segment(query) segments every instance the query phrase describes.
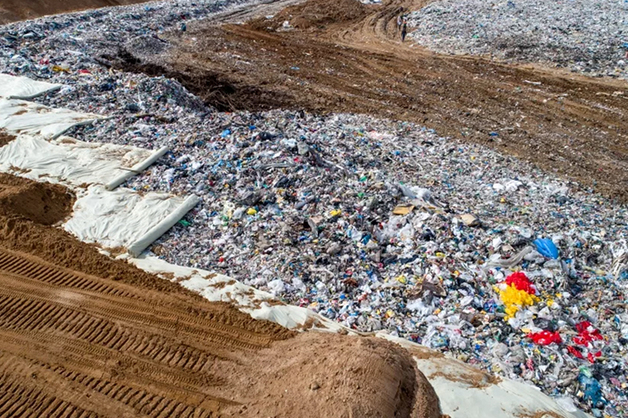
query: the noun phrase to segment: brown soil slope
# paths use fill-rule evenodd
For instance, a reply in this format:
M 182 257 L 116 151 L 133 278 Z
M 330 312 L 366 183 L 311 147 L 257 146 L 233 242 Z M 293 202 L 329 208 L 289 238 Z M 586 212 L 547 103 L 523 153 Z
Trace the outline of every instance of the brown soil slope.
M 209 302 L 171 282 L 149 275 L 123 262 L 111 260 L 93 248 L 77 241 L 61 230 L 41 225 L 25 218 L 31 213 L 14 207 L 0 218 L 0 417 L 147 417 L 286 416 L 375 417 L 388 416 L 439 417 L 438 398 L 405 350 L 383 340 L 316 334 L 296 334 L 270 322 L 258 321 L 226 304 Z M 36 201 L 43 195 L 52 215 L 45 222 L 59 221 L 69 213 L 72 201 L 64 188 L 44 184 L 34 185 L 25 180 L 0 175 L 0 201 L 6 210 L 8 204 L 3 195 L 29 202 Z
M 163 57 L 141 56 L 140 51 L 129 51 L 143 62 L 122 54 L 116 65 L 132 70 L 177 78 L 193 92 L 222 110 L 240 109 L 257 110 L 283 107 L 321 112 L 354 112 L 417 122 L 434 129 L 440 134 L 480 143 L 530 161 L 545 169 L 593 187 L 606 195 L 628 201 L 628 86 L 625 81 L 587 78 L 554 70 L 508 65 L 475 57 L 438 55 L 399 40 L 395 20 L 401 9 L 414 10 L 428 1 L 396 0 L 381 6 L 365 6 L 350 0 L 312 0 L 286 9 L 271 19 L 262 18 L 243 25 L 219 25 L 225 18 L 190 24 L 186 33 L 173 33 L 168 38 L 174 47 L 166 64 Z M 288 20 L 295 29 L 284 30 L 281 25 Z
M 40 224 L 51 225 L 63 219 L 71 214 L 74 196 L 61 186 L 34 182 L 29 180 L 0 173 L 0 215 L 18 215 Z
M 42 16 L 103 7 L 125 5 L 144 2 L 148 0 L 3 0 L 0 4 L 0 24 L 16 21 L 36 18 Z

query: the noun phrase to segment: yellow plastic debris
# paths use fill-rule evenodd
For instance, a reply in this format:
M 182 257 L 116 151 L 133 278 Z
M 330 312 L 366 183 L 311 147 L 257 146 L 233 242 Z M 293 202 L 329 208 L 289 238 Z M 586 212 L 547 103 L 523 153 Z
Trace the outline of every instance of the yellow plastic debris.
M 414 205 L 405 204 L 407 205 L 400 205 L 396 206 L 393 210 L 393 214 L 396 215 L 406 215 L 410 213 L 414 209 Z
M 61 67 L 57 65 L 53 65 L 52 67 L 52 71 L 57 72 L 62 72 L 69 73 L 69 69 Z
M 342 212 L 340 209 L 335 209 L 331 211 L 330 214 L 333 217 L 340 216 Z
M 257 214 L 257 210 L 253 208 L 249 208 L 247 211 L 248 216 L 249 215 L 253 215 Z
M 506 315 L 505 320 L 507 320 L 514 317 L 517 312 L 522 308 L 526 306 L 531 306 L 541 300 L 535 295 L 530 294 L 525 291 L 517 289 L 514 285 L 510 285 L 504 290 L 500 292 L 500 297 L 505 307 L 505 311 Z

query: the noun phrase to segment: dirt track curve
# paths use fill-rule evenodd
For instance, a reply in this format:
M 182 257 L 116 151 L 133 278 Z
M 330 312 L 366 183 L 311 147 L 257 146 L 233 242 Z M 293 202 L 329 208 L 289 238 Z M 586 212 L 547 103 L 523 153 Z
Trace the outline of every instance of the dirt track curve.
M 106 57 L 114 67 L 176 78 L 192 91 L 221 110 L 245 109 L 254 111 L 275 108 L 303 109 L 316 112 L 353 112 L 416 122 L 434 129 L 440 134 L 485 145 L 532 162 L 567 179 L 576 180 L 606 195 L 626 201 L 628 197 L 628 85 L 622 80 L 588 78 L 558 70 L 529 65 L 510 65 L 479 57 L 438 55 L 399 39 L 395 22 L 401 10 L 415 10 L 429 2 L 397 0 L 376 6 L 365 6 L 353 0 L 311 0 L 288 8 L 269 18 L 259 17 L 245 24 L 221 24 L 272 14 L 261 7 L 254 12 L 223 16 L 189 25 L 186 33 L 174 32 L 165 37 L 171 43 L 170 57 L 146 55 L 146 51 L 122 51 L 119 57 Z M 285 20 L 294 27 L 288 30 L 281 28 Z

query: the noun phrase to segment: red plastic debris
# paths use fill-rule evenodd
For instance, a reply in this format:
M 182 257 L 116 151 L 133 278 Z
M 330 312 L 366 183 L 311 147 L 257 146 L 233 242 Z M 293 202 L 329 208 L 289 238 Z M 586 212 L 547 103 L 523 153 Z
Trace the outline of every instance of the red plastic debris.
M 506 284 L 509 286 L 513 285 L 516 289 L 524 291 L 530 294 L 535 294 L 536 292 L 531 281 L 528 278 L 523 272 L 516 272 L 506 277 Z
M 595 353 L 593 353 L 589 352 L 587 356 L 588 359 L 590 363 L 594 363 L 596 358 L 601 356 L 601 352 L 599 351 Z
M 595 329 L 589 321 L 583 321 L 575 325 L 577 332 L 578 330 L 579 335 L 573 338 L 573 342 L 579 345 L 583 346 L 587 346 L 591 342 L 595 340 L 602 340 L 603 338 L 599 330 Z
M 572 346 L 568 346 L 567 349 L 569 353 L 580 359 L 584 359 L 584 357 L 583 355 L 576 347 Z
M 562 339 L 558 332 L 552 332 L 544 330 L 540 332 L 527 334 L 528 338 L 532 339 L 536 344 L 541 345 L 548 345 L 554 343 L 558 344 L 562 343 Z

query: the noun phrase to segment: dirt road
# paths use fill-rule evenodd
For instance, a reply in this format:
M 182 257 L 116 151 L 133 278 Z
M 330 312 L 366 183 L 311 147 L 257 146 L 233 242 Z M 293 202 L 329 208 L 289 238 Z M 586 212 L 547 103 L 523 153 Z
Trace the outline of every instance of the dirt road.
M 49 226 L 70 216 L 74 197 L 65 188 L 0 174 L 0 417 L 113 417 L 316 416 L 403 416 L 440 418 L 438 398 L 405 349 L 380 339 L 348 337 L 334 334 L 296 333 L 269 322 L 256 320 L 225 303 L 212 303 L 170 281 L 147 274 L 122 261 L 113 260 L 99 253 L 96 248 L 79 242 L 60 229 Z
M 42 16 L 103 7 L 125 5 L 144 2 L 148 0 L 65 0 L 61 1 L 57 0 L 3 0 L 0 4 L 0 24 L 16 21 L 36 18 Z
M 116 59 L 109 57 L 113 66 L 155 75 L 165 74 L 177 79 L 206 101 L 222 110 L 288 108 L 322 112 L 354 112 L 417 122 L 434 129 L 440 134 L 482 144 L 532 162 L 567 179 L 577 180 L 603 194 L 624 200 L 628 199 L 628 86 L 625 81 L 587 78 L 553 69 L 508 65 L 477 57 L 437 55 L 407 42 L 402 44 L 395 23 L 399 11 L 418 9 L 428 1 L 393 1 L 380 6 L 365 6 L 353 0 L 313 0 L 287 8 L 270 19 L 263 17 L 245 24 L 219 25 L 221 19 L 191 24 L 186 33 L 171 33 L 167 38 L 172 45 L 170 58 L 145 56 L 142 51 L 126 51 Z

